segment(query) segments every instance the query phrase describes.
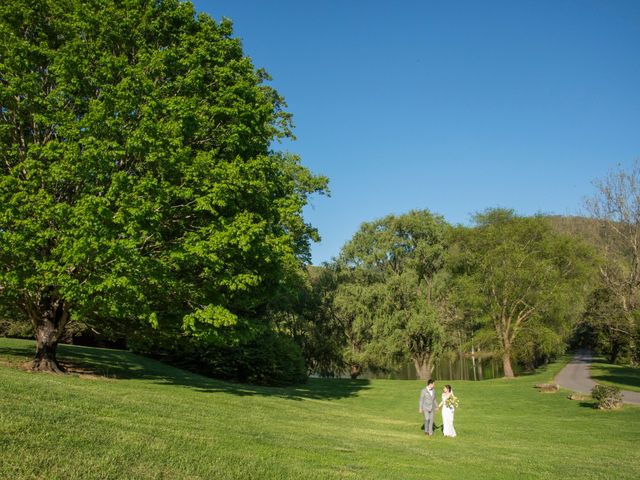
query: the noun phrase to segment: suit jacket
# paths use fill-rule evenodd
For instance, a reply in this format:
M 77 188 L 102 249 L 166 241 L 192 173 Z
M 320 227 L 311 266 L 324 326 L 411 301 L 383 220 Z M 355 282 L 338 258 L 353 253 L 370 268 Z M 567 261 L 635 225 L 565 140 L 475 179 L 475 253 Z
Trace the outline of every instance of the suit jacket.
M 433 395 L 430 394 L 427 388 L 424 388 L 421 392 L 420 396 L 419 405 L 419 410 L 430 412 L 438 409 L 438 406 L 436 398 L 436 394 L 435 389 L 432 391 Z

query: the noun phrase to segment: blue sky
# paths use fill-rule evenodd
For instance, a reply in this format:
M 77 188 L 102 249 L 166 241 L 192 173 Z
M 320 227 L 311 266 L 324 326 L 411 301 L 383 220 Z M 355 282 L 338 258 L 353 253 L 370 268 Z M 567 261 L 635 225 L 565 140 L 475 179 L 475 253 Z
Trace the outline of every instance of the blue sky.
M 314 264 L 332 259 L 363 222 L 424 207 L 442 215 L 451 223 L 468 223 L 471 214 L 495 206 L 511 207 L 521 214 L 546 213 L 579 214 L 585 197 L 593 193 L 592 179 L 601 178 L 620 163 L 624 168 L 640 157 L 640 1 L 604 0 L 363 1 L 349 0 L 315 1 L 195 0 L 196 8 L 216 18 L 229 17 L 256 67 L 264 67 L 273 76 L 273 85 L 286 99 L 295 121 L 297 141 L 277 147 L 298 153 L 307 167 L 330 178 L 331 197 L 314 197 L 304 217 L 319 229 L 323 241 L 312 247 Z

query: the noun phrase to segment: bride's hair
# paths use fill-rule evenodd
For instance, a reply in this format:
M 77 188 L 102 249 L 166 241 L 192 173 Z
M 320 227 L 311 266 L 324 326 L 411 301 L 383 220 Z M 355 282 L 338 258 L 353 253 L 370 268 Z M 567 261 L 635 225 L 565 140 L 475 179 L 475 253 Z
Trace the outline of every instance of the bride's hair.
M 452 392 L 452 388 L 451 386 L 447 384 L 446 386 L 445 384 L 445 387 L 449 393 L 454 393 Z

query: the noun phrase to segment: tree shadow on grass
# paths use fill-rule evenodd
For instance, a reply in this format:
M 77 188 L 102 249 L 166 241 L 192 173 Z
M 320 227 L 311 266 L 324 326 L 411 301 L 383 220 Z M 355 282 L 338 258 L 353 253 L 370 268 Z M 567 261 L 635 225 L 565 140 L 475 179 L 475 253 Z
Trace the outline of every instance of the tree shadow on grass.
M 318 400 L 334 400 L 356 396 L 361 391 L 370 388 L 368 380 L 332 379 L 324 379 L 310 378 L 306 384 L 287 387 L 272 387 L 232 383 L 201 377 L 205 380 L 197 385 L 189 385 L 204 393 L 229 393 L 240 396 L 274 396 L 291 400 L 313 399 Z
M 235 383 L 215 379 L 170 366 L 161 362 L 126 351 L 73 345 L 58 345 L 58 359 L 65 369 L 72 375 L 97 377 L 126 380 L 147 380 L 160 384 L 182 386 L 203 393 L 225 393 L 241 396 L 273 396 L 293 400 L 313 399 L 318 400 L 332 400 L 356 396 L 361 391 L 369 388 L 369 380 L 331 379 L 321 379 L 311 378 L 306 384 L 286 387 L 272 387 Z M 0 346 L 0 358 L 9 358 L 17 365 L 32 359 L 35 351 L 33 342 L 23 342 Z
M 12 366 L 19 366 L 26 362 L 33 359 L 35 351 L 34 347 L 27 344 L 23 346 L 14 346 L 8 347 L 4 346 L 0 346 L 0 359 L 4 364 Z
M 598 381 L 610 382 L 623 386 L 628 386 L 640 388 L 640 368 L 636 368 L 598 363 L 593 366 L 591 372 L 591 376 L 593 380 Z
M 80 375 L 90 375 L 109 378 L 127 378 L 152 379 L 163 377 L 167 375 L 156 370 L 157 362 L 120 350 L 105 349 L 62 344 L 58 346 L 57 357 L 58 361 L 68 373 Z M 35 353 L 35 342 L 10 340 L 10 344 L 5 340 L 0 347 L 0 358 L 4 358 L 8 363 L 19 365 L 30 362 L 33 358 Z

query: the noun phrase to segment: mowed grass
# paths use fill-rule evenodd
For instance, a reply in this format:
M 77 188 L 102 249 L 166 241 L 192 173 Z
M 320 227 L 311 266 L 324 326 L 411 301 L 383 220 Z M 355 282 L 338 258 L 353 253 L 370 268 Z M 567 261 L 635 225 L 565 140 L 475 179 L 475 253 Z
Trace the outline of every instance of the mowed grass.
M 626 406 L 621 411 L 604 412 L 593 409 L 590 403 L 566 400 L 566 392 L 542 395 L 533 385 L 551 379 L 561 365 L 553 365 L 541 373 L 509 381 L 451 382 L 462 404 L 456 414 L 457 439 L 445 439 L 439 434 L 427 440 L 420 430 L 421 420 L 416 410 L 422 382 L 385 380 L 365 381 L 311 379 L 307 385 L 293 388 L 269 388 L 232 384 L 205 378 L 124 352 L 69 346 L 60 347 L 60 357 L 105 376 L 34 374 L 15 368 L 31 357 L 33 342 L 0 339 L 0 478 L 105 479 L 415 479 L 459 478 L 463 479 L 564 478 L 598 479 L 611 478 L 640 478 L 640 407 Z
M 614 365 L 602 362 L 594 362 L 591 367 L 591 376 L 593 380 L 599 383 L 616 386 L 624 390 L 635 391 L 640 392 L 640 368 L 635 368 L 627 366 Z

